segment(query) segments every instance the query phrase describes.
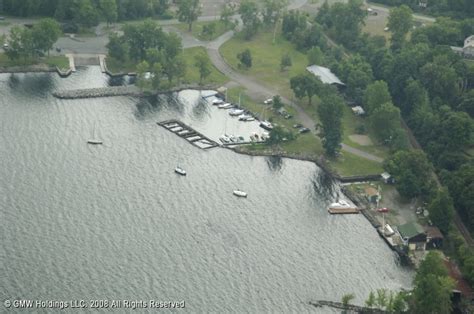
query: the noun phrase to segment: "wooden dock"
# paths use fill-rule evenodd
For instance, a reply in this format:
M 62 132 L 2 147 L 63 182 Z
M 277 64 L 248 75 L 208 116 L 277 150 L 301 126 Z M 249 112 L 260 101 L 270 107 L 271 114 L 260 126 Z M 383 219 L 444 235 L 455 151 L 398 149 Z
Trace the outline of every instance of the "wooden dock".
M 358 214 L 360 210 L 356 207 L 352 207 L 350 208 L 329 208 L 328 211 L 331 214 Z
M 220 145 L 182 122 L 178 120 L 170 119 L 172 120 L 166 120 L 161 122 L 157 122 L 157 124 L 163 127 L 169 131 L 179 136 L 180 137 L 186 139 L 190 143 L 195 146 L 202 149 L 211 149 Z

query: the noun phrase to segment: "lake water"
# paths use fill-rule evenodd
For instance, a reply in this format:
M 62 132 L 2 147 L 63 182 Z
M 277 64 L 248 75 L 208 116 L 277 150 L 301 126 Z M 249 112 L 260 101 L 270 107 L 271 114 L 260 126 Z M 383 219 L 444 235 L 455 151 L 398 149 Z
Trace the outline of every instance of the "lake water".
M 362 215 L 329 216 L 326 206 L 338 198 L 340 189 L 313 163 L 294 160 L 240 155 L 226 149 L 201 150 L 159 126 L 157 122 L 173 118 L 180 119 L 215 139 L 226 129 L 248 136 L 257 126 L 225 118 L 225 112 L 200 102 L 199 92 L 185 91 L 176 97 L 165 97 L 152 101 L 123 97 L 71 100 L 58 100 L 51 96 L 53 90 L 106 86 L 113 83 L 96 67 L 81 68 L 69 78 L 61 79 L 55 74 L 0 74 L 0 271 L 0 301 L 18 299 L 49 300 L 89 300 L 100 299 L 185 301 L 185 310 L 191 312 L 314 312 L 327 313 L 331 310 L 312 308 L 307 301 L 322 299 L 339 301 L 343 294 L 354 292 L 357 303 L 362 304 L 370 291 L 379 288 L 397 289 L 410 287 L 413 273 L 398 264 L 396 256 Z M 188 171 L 188 177 L 179 177 L 172 171 L 178 162 Z M 231 192 L 237 188 L 248 191 L 248 199 L 235 198 Z M 101 146 L 92 146 L 85 143 L 92 136 L 100 137 L 105 143 Z

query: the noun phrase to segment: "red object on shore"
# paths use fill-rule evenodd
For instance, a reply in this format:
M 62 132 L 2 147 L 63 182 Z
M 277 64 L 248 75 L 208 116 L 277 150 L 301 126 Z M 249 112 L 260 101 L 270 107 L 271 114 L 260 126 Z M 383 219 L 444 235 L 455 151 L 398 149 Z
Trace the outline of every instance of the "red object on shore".
M 386 213 L 390 211 L 389 210 L 388 208 L 378 208 L 377 211 L 382 213 Z

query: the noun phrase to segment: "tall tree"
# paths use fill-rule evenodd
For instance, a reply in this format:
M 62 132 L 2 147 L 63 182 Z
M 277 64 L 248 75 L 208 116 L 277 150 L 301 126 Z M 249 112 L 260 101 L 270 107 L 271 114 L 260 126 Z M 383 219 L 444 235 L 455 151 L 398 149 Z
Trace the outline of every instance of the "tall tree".
M 384 81 L 376 81 L 367 86 L 364 97 L 364 106 L 369 115 L 373 113 L 384 104 L 392 102 L 391 96 L 388 87 L 387 83 Z
M 208 77 L 211 73 L 211 64 L 208 56 L 204 54 L 199 54 L 195 56 L 195 65 L 198 69 L 200 74 L 200 79 L 199 83 L 202 84 L 203 80 Z
M 427 157 L 423 151 L 419 150 L 415 150 L 411 151 L 398 151 L 385 161 L 384 167 L 395 179 L 397 189 L 401 196 L 408 198 L 422 196 L 427 196 L 430 194 L 434 184 L 432 177 L 432 166 L 429 162 Z
M 300 74 L 290 79 L 290 85 L 295 95 L 299 99 L 306 97 L 308 97 L 308 104 L 311 105 L 312 101 L 312 97 L 318 93 L 322 88 L 322 82 L 312 74 L 307 73 L 305 74 Z
M 323 139 L 323 146 L 326 152 L 330 156 L 335 156 L 339 149 L 342 138 L 342 125 L 341 121 L 342 119 L 344 102 L 342 98 L 335 93 L 331 93 L 323 98 L 320 105 L 318 106 L 317 110 L 322 126 L 322 130 L 321 135 Z
M 41 20 L 36 24 L 34 25 L 32 33 L 36 51 L 37 50 L 48 53 L 48 55 L 54 44 L 59 38 L 61 34 L 61 30 L 58 22 L 51 18 L 46 18 Z
M 116 0 L 100 0 L 100 6 L 102 13 L 106 20 L 108 25 L 117 21 L 118 15 L 118 10 Z
M 244 26 L 243 30 L 245 39 L 249 39 L 255 35 L 259 28 L 261 24 L 258 7 L 254 1 L 250 0 L 243 0 L 241 3 L 238 11 L 241 16 L 242 21 Z
M 402 47 L 405 40 L 406 34 L 409 32 L 413 25 L 413 18 L 412 11 L 409 7 L 405 5 L 401 5 L 400 7 L 395 7 L 390 10 L 388 21 L 388 26 L 392 34 L 392 39 L 391 37 L 392 45 L 392 49 L 396 50 Z
M 370 117 L 370 122 L 373 128 L 376 132 L 377 137 L 384 143 L 390 144 L 397 131 L 401 129 L 400 114 L 400 110 L 391 103 L 389 102 L 384 104 L 383 104 L 378 108 L 373 111 Z
M 445 234 L 447 234 L 452 220 L 454 209 L 452 200 L 447 190 L 438 191 L 436 196 L 431 202 L 428 207 L 429 211 L 429 216 L 433 223 Z
M 441 313 L 450 313 L 452 308 L 451 299 L 451 294 L 454 287 L 454 282 L 451 278 L 447 276 L 447 271 L 442 259 L 437 252 L 431 251 L 421 263 L 415 279 L 415 287 L 413 291 L 413 312 L 422 314 Z
M 179 21 L 187 23 L 189 32 L 193 31 L 192 30 L 192 25 L 197 19 L 201 13 L 201 5 L 199 1 L 200 0 L 179 0 L 177 13 Z

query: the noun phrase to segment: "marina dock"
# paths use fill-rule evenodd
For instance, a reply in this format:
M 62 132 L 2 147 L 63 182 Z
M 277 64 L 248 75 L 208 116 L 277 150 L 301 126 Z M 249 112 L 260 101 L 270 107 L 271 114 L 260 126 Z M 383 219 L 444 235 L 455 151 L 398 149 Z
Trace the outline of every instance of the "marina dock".
M 358 214 L 360 210 L 356 207 L 352 207 L 350 208 L 329 208 L 328 211 L 331 214 Z
M 195 130 L 189 126 L 178 120 L 170 119 L 172 120 L 166 120 L 161 122 L 157 122 L 157 124 L 163 127 L 169 131 L 177 135 L 182 138 L 186 139 L 188 142 L 197 147 L 203 149 L 210 149 L 219 146 L 219 144 L 210 139 L 204 135 Z

